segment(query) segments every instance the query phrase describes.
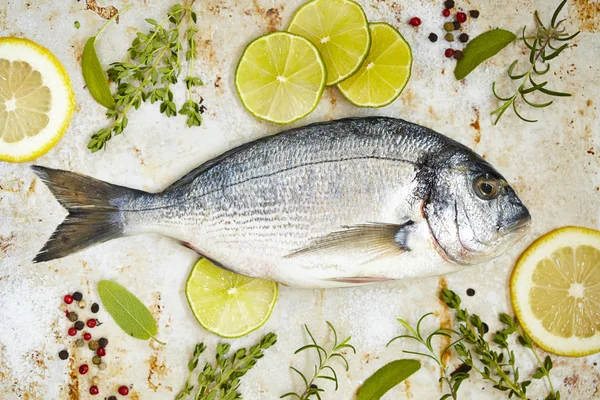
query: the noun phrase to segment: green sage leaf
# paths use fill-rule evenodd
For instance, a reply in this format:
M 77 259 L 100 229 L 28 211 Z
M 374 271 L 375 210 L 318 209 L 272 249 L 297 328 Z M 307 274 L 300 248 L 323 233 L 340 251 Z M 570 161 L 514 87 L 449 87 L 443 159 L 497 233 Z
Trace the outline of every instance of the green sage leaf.
M 357 400 L 378 400 L 391 389 L 409 377 L 420 369 L 421 365 L 419 361 L 410 359 L 403 359 L 394 361 L 387 364 L 378 370 L 365 381 L 363 385 L 359 389 L 357 395 Z
M 130 292 L 122 286 L 111 281 L 104 280 L 99 282 L 98 287 L 98 293 L 103 304 L 107 311 L 113 318 L 120 328 L 132 337 L 144 340 L 152 338 L 157 342 L 164 345 L 164 343 L 156 339 L 157 329 L 156 323 L 152 315 L 146 306 Z
M 516 35 L 509 31 L 501 29 L 495 29 L 486 32 L 478 36 L 469 42 L 464 51 L 464 57 L 458 61 L 455 71 L 455 75 L 456 79 L 460 80 L 464 78 L 480 64 L 498 53 L 509 44 L 516 40 Z
M 92 36 L 86 41 L 84 48 L 81 62 L 83 75 L 86 85 L 92 96 L 97 102 L 107 108 L 111 109 L 115 107 L 115 103 L 112 95 L 105 75 L 96 53 L 95 44 L 96 36 Z

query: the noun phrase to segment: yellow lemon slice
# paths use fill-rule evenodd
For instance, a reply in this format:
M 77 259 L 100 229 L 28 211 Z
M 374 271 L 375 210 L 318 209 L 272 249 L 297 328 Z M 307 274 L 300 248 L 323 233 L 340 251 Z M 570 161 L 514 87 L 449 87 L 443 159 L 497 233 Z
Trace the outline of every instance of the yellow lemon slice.
M 278 284 L 271 281 L 239 275 L 217 267 L 208 260 L 202 258 L 195 263 L 186 284 L 186 296 L 192 311 L 201 326 L 209 331 L 222 337 L 231 338 L 243 336 L 257 329 L 267 321 L 271 314 L 276 302 L 278 294 Z
M 42 155 L 52 148 L 62 136 L 69 125 L 75 105 L 75 99 L 69 78 L 63 66 L 49 50 L 27 39 L 13 38 L 0 38 L 0 161 L 22 162 L 34 159 Z
M 513 271 L 511 279 L 511 298 L 515 312 L 523 327 L 536 343 L 544 349 L 556 354 L 568 356 L 579 356 L 588 355 L 600 351 L 600 231 L 577 227 L 564 227 L 548 233 L 537 240 L 521 255 Z

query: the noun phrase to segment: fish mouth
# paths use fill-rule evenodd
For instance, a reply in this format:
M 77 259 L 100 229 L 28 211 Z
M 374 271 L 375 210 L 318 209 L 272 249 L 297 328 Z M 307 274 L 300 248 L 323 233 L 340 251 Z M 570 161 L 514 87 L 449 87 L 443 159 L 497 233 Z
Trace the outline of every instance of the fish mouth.
M 509 234 L 525 234 L 529 229 L 531 225 L 532 219 L 528 211 L 527 214 L 522 217 L 499 229 L 499 232 L 504 235 Z

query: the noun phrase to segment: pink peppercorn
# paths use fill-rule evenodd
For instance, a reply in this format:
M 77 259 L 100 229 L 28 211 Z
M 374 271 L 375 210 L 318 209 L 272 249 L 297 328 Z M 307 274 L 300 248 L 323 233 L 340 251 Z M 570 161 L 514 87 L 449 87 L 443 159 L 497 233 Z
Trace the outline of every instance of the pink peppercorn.
M 409 24 L 412 26 L 416 27 L 420 25 L 421 25 L 421 19 L 417 17 L 414 17 L 410 19 Z
M 448 58 L 454 57 L 453 56 L 455 52 L 453 49 L 449 48 L 445 50 L 445 56 Z
M 449 17 L 450 15 L 450 10 L 448 9 L 444 9 L 442 12 L 443 16 L 445 17 Z
M 462 23 L 466 22 L 467 18 L 466 14 L 462 12 L 458 12 L 456 16 L 457 22 L 458 20 L 461 24 Z

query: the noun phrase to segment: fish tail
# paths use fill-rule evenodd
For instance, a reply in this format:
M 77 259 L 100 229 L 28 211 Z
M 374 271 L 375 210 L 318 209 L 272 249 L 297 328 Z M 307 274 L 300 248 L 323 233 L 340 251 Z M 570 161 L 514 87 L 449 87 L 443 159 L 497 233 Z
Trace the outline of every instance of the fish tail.
M 126 223 L 122 207 L 133 199 L 144 193 L 137 190 L 111 184 L 76 173 L 39 166 L 32 166 L 33 170 L 47 186 L 60 204 L 68 211 L 68 215 L 58 227 L 35 257 L 33 262 L 42 262 L 60 258 L 92 246 L 118 237 L 123 236 Z

